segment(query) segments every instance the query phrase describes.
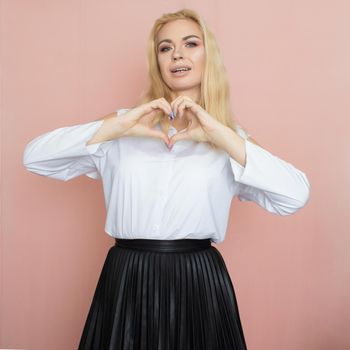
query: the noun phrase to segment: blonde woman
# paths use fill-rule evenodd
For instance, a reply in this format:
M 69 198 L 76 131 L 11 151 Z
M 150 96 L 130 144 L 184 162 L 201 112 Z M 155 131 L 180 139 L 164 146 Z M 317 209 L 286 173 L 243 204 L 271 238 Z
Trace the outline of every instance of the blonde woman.
M 56 179 L 66 181 L 84 174 L 92 178 L 102 180 L 107 212 L 105 232 L 116 240 L 109 250 L 98 281 L 79 344 L 79 349 L 105 349 L 196 350 L 213 349 L 242 350 L 247 348 L 233 285 L 221 253 L 211 244 L 224 242 L 231 201 L 236 195 L 242 201 L 253 201 L 271 213 L 282 215 L 293 214 L 305 205 L 309 198 L 310 186 L 305 173 L 267 151 L 236 123 L 230 108 L 228 80 L 215 38 L 206 24 L 195 11 L 184 9 L 174 13 L 165 14 L 155 21 L 148 41 L 149 86 L 139 102 L 131 108 L 122 108 L 102 118 L 88 123 L 58 128 L 39 136 L 28 143 L 24 153 L 24 164 L 29 171 Z

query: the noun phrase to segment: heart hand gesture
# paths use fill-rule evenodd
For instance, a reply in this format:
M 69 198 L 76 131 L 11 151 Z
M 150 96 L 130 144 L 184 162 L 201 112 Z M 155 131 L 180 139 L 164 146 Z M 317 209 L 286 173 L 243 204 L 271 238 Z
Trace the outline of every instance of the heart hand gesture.
M 165 98 L 160 98 L 141 105 L 130 110 L 124 115 L 119 119 L 121 126 L 124 131 L 122 133 L 123 136 L 146 136 L 153 137 L 162 139 L 168 146 L 169 140 L 168 135 L 161 131 L 154 129 L 154 121 L 157 112 L 162 111 L 168 116 L 171 112 L 171 106 Z
M 190 98 L 186 96 L 180 95 L 171 103 L 171 107 L 177 117 L 181 119 L 185 118 L 188 122 L 187 128 L 177 133 L 170 138 L 169 147 L 171 148 L 174 144 L 176 142 L 180 140 L 191 140 L 199 142 L 211 142 L 220 146 L 220 140 L 222 137 L 222 129 L 226 127 L 208 113 L 199 105 Z

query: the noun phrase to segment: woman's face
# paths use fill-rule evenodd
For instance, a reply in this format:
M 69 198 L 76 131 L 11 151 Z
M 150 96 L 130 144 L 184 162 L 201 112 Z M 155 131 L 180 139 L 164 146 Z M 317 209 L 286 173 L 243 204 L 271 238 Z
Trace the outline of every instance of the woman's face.
M 194 21 L 186 19 L 180 19 L 168 23 L 163 26 L 158 33 L 156 42 L 158 63 L 163 80 L 174 93 L 174 97 L 184 94 L 197 101 L 200 94 L 200 86 L 204 70 L 205 58 L 205 53 L 202 33 L 198 25 Z M 174 72 L 173 69 L 183 67 L 190 68 L 186 71 Z

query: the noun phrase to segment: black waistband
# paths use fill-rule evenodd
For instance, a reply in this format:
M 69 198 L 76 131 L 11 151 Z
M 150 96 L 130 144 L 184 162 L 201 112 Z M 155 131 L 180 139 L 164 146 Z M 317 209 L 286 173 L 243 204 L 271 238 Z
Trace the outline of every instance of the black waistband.
M 170 252 L 186 252 L 199 250 L 204 249 L 211 247 L 211 239 L 175 239 L 171 240 L 151 239 L 125 239 L 115 238 L 115 245 L 122 248 L 129 248 L 149 251 Z

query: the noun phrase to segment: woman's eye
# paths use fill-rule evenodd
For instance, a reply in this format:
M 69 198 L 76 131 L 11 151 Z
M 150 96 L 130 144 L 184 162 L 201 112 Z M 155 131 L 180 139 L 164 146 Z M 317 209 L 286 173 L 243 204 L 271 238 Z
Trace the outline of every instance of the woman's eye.
M 162 47 L 160 50 L 160 52 L 164 52 L 165 48 L 166 49 L 170 47 Z
M 163 52 L 167 51 L 168 50 L 165 50 L 171 48 L 169 47 L 165 46 L 163 47 L 158 51 Z M 194 45 L 191 47 L 196 46 L 197 46 L 197 43 L 193 42 L 188 42 L 187 45 Z

